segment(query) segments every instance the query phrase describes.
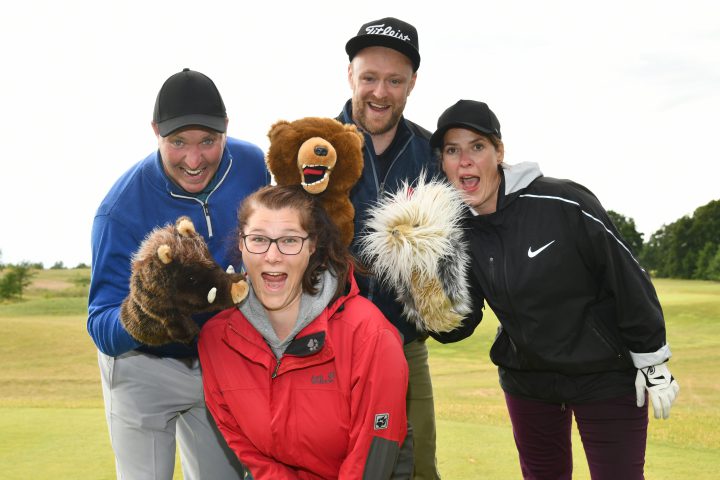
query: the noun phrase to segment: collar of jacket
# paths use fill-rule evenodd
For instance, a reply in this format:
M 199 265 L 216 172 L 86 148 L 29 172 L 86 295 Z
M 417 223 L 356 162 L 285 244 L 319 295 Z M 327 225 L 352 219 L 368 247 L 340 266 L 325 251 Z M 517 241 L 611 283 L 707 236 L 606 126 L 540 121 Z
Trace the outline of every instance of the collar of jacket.
M 234 309 L 227 322 L 223 336 L 223 342 L 239 354 L 256 363 L 264 365 L 277 375 L 293 370 L 328 361 L 335 357 L 331 338 L 327 336 L 328 324 L 333 318 L 336 313 L 342 312 L 345 302 L 359 294 L 359 289 L 356 283 L 351 269 L 348 276 L 349 291 L 327 307 L 317 317 L 298 333 L 286 350 L 279 362 L 262 336 L 245 317 L 239 309 Z
M 505 167 L 499 167 L 500 179 L 500 183 L 498 189 L 498 194 L 496 211 L 490 214 L 484 215 L 475 215 L 472 213 L 468 213 L 468 218 L 481 222 L 484 221 L 494 224 L 498 224 L 502 218 L 502 212 L 507 208 L 531 185 L 534 180 L 543 176 L 543 175 L 537 164 L 533 162 L 524 162 L 514 165 L 505 163 Z
M 157 151 L 155 161 L 153 164 L 154 168 L 150 171 L 152 178 L 152 182 L 158 186 L 162 190 L 166 191 L 172 195 L 184 197 L 194 197 L 195 195 L 185 191 L 174 183 L 167 175 L 164 170 L 159 149 Z M 226 145 L 217 171 L 211 181 L 215 186 L 210 193 L 214 192 L 220 185 L 232 166 L 233 162 L 231 153 Z

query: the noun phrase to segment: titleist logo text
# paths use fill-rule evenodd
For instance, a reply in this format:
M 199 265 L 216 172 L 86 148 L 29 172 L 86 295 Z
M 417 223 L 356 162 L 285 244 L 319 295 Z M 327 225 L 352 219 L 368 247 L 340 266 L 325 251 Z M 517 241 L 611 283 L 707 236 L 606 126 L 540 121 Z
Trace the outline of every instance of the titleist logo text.
M 385 27 L 384 23 L 379 25 L 373 25 L 366 27 L 366 33 L 374 35 L 384 35 L 394 37 L 404 41 L 410 41 L 410 37 L 404 34 L 400 31 L 396 31 L 390 26 Z

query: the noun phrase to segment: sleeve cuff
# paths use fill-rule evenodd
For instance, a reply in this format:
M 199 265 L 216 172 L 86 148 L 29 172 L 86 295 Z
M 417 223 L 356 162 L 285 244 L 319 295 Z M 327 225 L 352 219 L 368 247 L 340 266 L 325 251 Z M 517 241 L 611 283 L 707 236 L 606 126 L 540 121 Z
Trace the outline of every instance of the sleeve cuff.
M 635 353 L 631 351 L 630 353 L 634 366 L 639 369 L 664 363 L 671 358 L 672 354 L 668 345 L 666 344 L 655 352 L 645 353 Z

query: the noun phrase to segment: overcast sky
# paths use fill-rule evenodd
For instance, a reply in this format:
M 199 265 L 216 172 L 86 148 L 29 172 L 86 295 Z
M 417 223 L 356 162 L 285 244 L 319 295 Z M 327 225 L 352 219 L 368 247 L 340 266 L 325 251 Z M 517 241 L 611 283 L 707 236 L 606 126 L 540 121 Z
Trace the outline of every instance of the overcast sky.
M 392 15 L 417 26 L 422 60 L 415 89 L 409 99 L 405 116 L 432 131 L 441 112 L 460 98 L 486 101 L 500 118 L 507 162 L 536 161 L 547 176 L 573 179 L 591 189 L 606 207 L 633 219 L 645 237 L 712 200 L 720 199 L 718 134 L 720 105 L 720 2 L 712 1 L 484 1 L 305 1 L 174 1 L 27 0 L 5 4 L 0 20 L 0 116 L 2 179 L 0 194 L 0 247 L 2 263 L 43 262 L 47 268 L 59 260 L 67 266 L 90 262 L 90 229 L 96 207 L 118 176 L 157 147 L 150 125 L 155 95 L 166 78 L 187 66 L 207 74 L 217 83 L 228 109 L 230 135 L 254 142 L 266 151 L 268 127 L 279 119 L 293 120 L 305 116 L 335 116 L 350 95 L 344 44 L 365 22 Z

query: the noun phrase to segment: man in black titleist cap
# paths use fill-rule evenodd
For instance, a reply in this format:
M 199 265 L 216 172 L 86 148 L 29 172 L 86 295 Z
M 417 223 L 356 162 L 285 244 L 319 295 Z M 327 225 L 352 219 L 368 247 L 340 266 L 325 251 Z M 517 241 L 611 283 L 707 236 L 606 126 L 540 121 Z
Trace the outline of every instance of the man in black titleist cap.
M 420 61 L 418 34 L 414 26 L 396 18 L 388 17 L 363 24 L 345 46 L 350 62 L 348 69 L 348 81 L 353 94 L 338 118 L 342 123 L 354 123 L 365 135 L 363 174 L 350 194 L 355 210 L 355 233 L 360 234 L 364 230 L 368 209 L 385 194 L 395 192 L 404 180 L 414 181 L 423 169 L 433 176 L 436 172 L 436 164 L 432 161 L 429 143 L 430 132 L 403 117 L 406 102 L 415 85 Z M 410 374 L 407 401 L 408 419 L 411 427 L 414 446 L 414 479 L 437 479 L 435 418 L 432 386 L 428 364 L 427 335 L 416 330 L 402 315 L 402 306 L 396 299 L 395 293 L 371 278 L 359 276 L 358 281 L 362 294 L 371 300 L 398 329 L 404 338 L 404 348 Z M 397 453 L 396 474 L 413 472 L 407 448 Z
M 186 68 L 168 78 L 157 95 L 152 124 L 159 148 L 136 164 L 120 177 L 100 204 L 94 219 L 91 236 L 92 266 L 87 329 L 97 347 L 107 419 L 119 478 L 138 480 L 173 478 L 177 438 L 185 479 L 244 479 L 244 468 L 222 438 L 205 405 L 196 343 L 151 346 L 130 334 L 121 315 L 121 304 L 129 293 L 131 257 L 147 234 L 156 227 L 173 222 L 182 215 L 190 217 L 197 231 L 204 237 L 215 260 L 222 266 L 232 265 L 237 258 L 226 241 L 236 226 L 235 211 L 246 195 L 269 183 L 262 150 L 248 142 L 226 137 L 228 120 L 224 103 L 215 83 L 204 74 Z M 200 327 L 211 315 L 195 317 Z

